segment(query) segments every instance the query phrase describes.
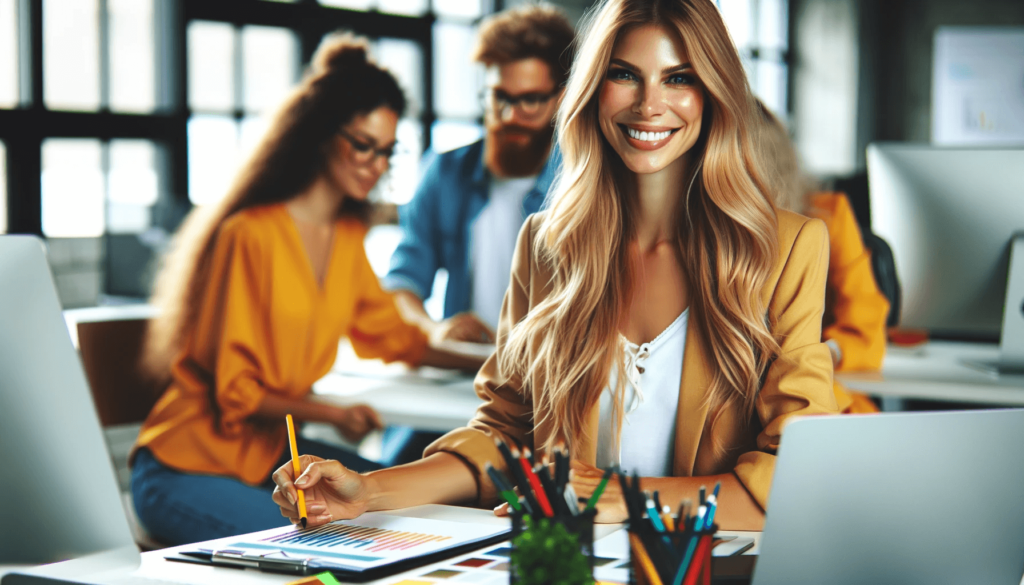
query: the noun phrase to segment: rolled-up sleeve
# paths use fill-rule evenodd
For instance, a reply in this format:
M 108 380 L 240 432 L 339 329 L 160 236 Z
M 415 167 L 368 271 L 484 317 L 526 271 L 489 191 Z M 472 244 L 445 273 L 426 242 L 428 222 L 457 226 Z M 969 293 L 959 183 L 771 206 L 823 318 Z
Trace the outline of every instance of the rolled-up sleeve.
M 465 428 L 457 429 L 443 436 L 426 449 L 424 456 L 444 451 L 457 456 L 470 467 L 477 481 L 479 505 L 488 505 L 497 500 L 498 494 L 486 475 L 485 466 L 489 463 L 502 472 L 508 473 L 507 467 L 495 444 L 495 438 L 513 445 L 533 447 L 533 397 L 522 389 L 522 382 L 518 377 L 510 376 L 499 367 L 500 357 L 504 351 L 509 332 L 529 311 L 529 298 L 532 248 L 531 244 L 534 216 L 526 220 L 520 231 L 513 259 L 510 283 L 505 295 L 499 319 L 496 350 L 484 364 L 474 382 L 475 390 L 482 402 L 473 418 Z
M 267 392 L 262 380 L 263 357 L 266 353 L 267 335 L 260 297 L 263 289 L 258 267 L 261 266 L 259 240 L 235 224 L 228 224 L 222 228 L 215 244 L 210 271 L 210 281 L 203 300 L 198 321 L 201 329 L 210 327 L 205 333 L 214 337 L 217 347 L 213 389 L 218 431 L 225 436 L 236 436 L 241 433 L 244 420 L 257 411 Z
M 757 437 L 757 450 L 740 455 L 735 470 L 736 475 L 760 505 L 766 508 L 779 442 L 785 425 L 795 417 L 838 413 L 832 386 L 832 365 L 829 350 L 821 341 L 821 330 L 829 256 L 827 231 L 821 220 L 809 220 L 801 228 L 784 264 L 769 307 L 769 317 L 773 332 L 782 349 L 770 367 L 756 402 L 756 411 L 763 429 Z
M 399 209 L 399 223 L 402 230 L 402 238 L 391 258 L 389 271 L 382 281 L 383 288 L 389 291 L 406 290 L 424 300 L 430 296 L 436 271 L 440 266 L 439 240 L 438 207 L 438 192 L 442 187 L 439 157 L 429 157 L 431 161 L 428 166 L 412 199 Z
M 365 359 L 379 358 L 387 362 L 401 361 L 414 366 L 419 364 L 426 350 L 428 342 L 426 335 L 418 328 L 405 322 L 402 318 L 391 294 L 383 290 L 366 257 L 364 250 L 360 247 L 358 253 L 356 272 L 356 285 L 360 288 L 361 292 L 348 334 L 352 347 L 358 356 Z

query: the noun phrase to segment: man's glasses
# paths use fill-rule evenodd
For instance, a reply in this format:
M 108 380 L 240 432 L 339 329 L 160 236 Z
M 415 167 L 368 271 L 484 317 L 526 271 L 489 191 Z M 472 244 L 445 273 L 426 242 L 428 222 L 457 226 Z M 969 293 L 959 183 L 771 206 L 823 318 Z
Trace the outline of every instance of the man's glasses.
M 533 92 L 513 96 L 499 89 L 493 88 L 484 91 L 481 97 L 484 107 L 494 113 L 500 119 L 504 117 L 506 112 L 515 109 L 526 119 L 537 119 L 546 113 L 546 106 L 553 98 L 559 94 L 560 88 L 547 93 Z
M 343 129 L 339 129 L 338 134 L 348 141 L 353 148 L 352 157 L 357 164 L 364 165 L 368 165 L 374 163 L 378 158 L 383 157 L 388 161 L 389 165 L 396 154 L 397 143 L 385 148 L 377 148 L 371 143 L 354 136 Z

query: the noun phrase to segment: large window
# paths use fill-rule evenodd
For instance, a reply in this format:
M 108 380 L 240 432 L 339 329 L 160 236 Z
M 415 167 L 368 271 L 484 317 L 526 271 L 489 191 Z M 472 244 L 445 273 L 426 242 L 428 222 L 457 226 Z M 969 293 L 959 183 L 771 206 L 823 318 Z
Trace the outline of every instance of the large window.
M 468 60 L 476 20 L 491 10 L 489 0 L 61 0 L 0 0 L 0 230 L 41 235 L 51 239 L 51 259 L 62 298 L 74 305 L 96 303 L 96 291 L 139 298 L 146 296 L 156 258 L 191 207 L 222 199 L 241 162 L 265 134 L 269 116 L 296 82 L 324 36 L 342 28 L 370 38 L 376 59 L 395 74 L 409 99 L 409 109 L 398 127 L 399 148 L 376 196 L 393 203 L 408 202 L 419 178 L 421 154 L 436 137 L 444 149 L 467 143 L 480 135 L 478 100 L 481 77 Z M 391 244 L 374 245 L 375 267 L 382 266 Z M 434 89 L 441 76 L 452 76 L 441 92 Z
M 434 80 L 434 99 L 437 106 L 438 119 L 431 128 L 433 150 L 443 152 L 468 144 L 480 138 L 484 132 L 478 121 L 483 114 L 479 96 L 483 86 L 483 68 L 470 60 L 476 39 L 475 29 L 470 18 L 480 14 L 449 12 L 446 19 L 439 20 L 434 26 L 434 51 L 435 55 Z M 479 12 L 479 3 L 467 2 L 463 5 L 463 11 L 475 6 Z M 436 2 L 453 9 L 456 3 L 448 2 Z
M 772 111 L 784 118 L 788 111 L 788 0 L 718 0 L 723 18 L 740 53 L 752 90 Z
M 97 139 L 48 139 L 43 143 L 42 150 L 41 204 L 43 234 L 49 237 L 100 237 L 104 231 L 105 176 L 103 170 L 103 145 Z
M 157 203 L 161 190 L 157 165 L 158 147 L 150 141 L 130 139 L 117 139 L 104 143 L 95 139 L 47 139 L 42 146 L 42 231 L 45 236 L 61 238 L 98 237 L 104 234 L 141 234 L 151 227 L 153 206 Z
M 202 205 L 220 200 L 225 194 L 243 157 L 248 155 L 261 137 L 266 126 L 264 117 L 276 106 L 297 81 L 299 73 L 299 40 L 294 32 L 286 28 L 259 26 L 236 27 L 221 22 L 193 21 L 188 26 L 188 49 L 189 107 L 194 114 L 188 122 L 189 197 L 193 204 Z
M 17 0 L 0 0 L 0 108 L 8 108 L 16 106 L 19 102 L 19 87 L 18 78 L 19 74 L 18 49 L 19 37 L 18 33 Z

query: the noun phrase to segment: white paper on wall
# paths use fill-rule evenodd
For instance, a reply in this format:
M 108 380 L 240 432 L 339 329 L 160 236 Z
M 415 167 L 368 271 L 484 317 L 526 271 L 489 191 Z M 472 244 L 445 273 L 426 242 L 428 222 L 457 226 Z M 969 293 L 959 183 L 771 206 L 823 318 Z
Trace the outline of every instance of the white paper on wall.
M 934 48 L 932 102 L 932 143 L 942 145 L 1024 145 L 1024 27 L 939 27 L 935 33 Z

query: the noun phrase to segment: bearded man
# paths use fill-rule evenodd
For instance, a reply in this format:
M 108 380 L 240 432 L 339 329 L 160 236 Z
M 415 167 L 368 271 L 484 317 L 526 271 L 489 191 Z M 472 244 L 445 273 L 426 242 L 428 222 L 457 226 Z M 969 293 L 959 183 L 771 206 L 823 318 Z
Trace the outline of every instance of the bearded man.
M 530 5 L 496 14 L 481 25 L 474 60 L 486 66 L 486 88 L 483 94 L 486 136 L 478 142 L 433 157 L 412 200 L 398 212 L 403 235 L 383 284 L 393 292 L 405 319 L 423 329 L 432 340 L 493 341 L 503 297 L 508 285 L 512 258 L 519 229 L 527 216 L 540 210 L 561 160 L 553 139 L 553 121 L 572 59 L 573 27 L 562 13 L 549 6 Z M 423 302 L 430 295 L 437 270 L 444 268 L 448 275 L 443 321 L 434 322 L 424 309 Z

